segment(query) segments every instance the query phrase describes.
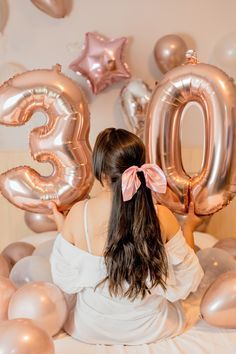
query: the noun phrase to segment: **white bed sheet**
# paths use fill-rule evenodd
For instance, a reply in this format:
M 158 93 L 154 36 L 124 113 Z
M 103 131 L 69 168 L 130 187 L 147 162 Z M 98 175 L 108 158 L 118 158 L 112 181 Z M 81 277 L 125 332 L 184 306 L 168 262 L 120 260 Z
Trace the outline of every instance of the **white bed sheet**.
M 236 354 L 236 329 L 222 329 L 209 326 L 205 321 L 201 320 L 191 329 L 180 336 L 170 339 L 164 340 L 158 343 L 152 344 L 147 344 L 135 346 L 131 346 L 115 345 L 111 346 L 101 345 L 91 345 L 79 342 L 68 336 L 58 339 L 54 341 L 56 354 Z

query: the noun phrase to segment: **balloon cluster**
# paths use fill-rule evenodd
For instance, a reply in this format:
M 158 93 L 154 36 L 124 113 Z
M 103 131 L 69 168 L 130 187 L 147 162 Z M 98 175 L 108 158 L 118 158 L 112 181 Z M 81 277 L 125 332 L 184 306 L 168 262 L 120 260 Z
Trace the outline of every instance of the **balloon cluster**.
M 36 247 L 29 243 L 25 242 L 15 242 L 7 246 L 0 255 L 0 353 L 7 354 L 16 350 L 20 353 L 43 353 L 54 354 L 54 347 L 51 337 L 56 335 L 62 328 L 67 317 L 68 311 L 66 299 L 64 295 L 60 289 L 52 283 L 50 262 L 49 264 L 49 258 L 54 242 L 54 238 L 42 243 Z M 26 343 L 24 339 L 26 335 L 28 339 Z
M 197 253 L 200 263 L 204 271 L 204 277 L 196 293 L 192 294 L 190 300 L 202 299 L 200 307 L 202 316 L 205 321 L 211 325 L 226 328 L 236 328 L 236 239 L 228 238 L 215 243 L 214 248 L 209 248 L 201 250 Z

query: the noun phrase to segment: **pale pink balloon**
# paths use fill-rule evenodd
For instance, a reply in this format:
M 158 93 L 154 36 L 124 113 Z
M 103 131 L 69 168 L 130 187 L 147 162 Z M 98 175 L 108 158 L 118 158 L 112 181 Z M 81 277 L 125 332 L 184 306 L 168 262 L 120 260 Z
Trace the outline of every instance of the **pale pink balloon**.
M 8 310 L 9 302 L 12 296 L 16 290 L 16 288 L 12 282 L 7 278 L 0 276 L 0 322 L 8 319 Z
M 43 257 L 34 255 L 25 257 L 16 263 L 12 269 L 9 277 L 14 284 L 19 288 L 27 283 L 38 281 L 52 282 L 51 269 L 50 265 L 49 260 Z
M 24 219 L 26 224 L 28 227 L 28 228 L 37 233 L 47 232 L 48 231 L 53 231 L 57 230 L 57 227 L 55 222 L 52 216 L 44 214 L 27 212 L 27 210 L 24 215 Z
M 60 211 L 68 210 L 76 201 L 86 198 L 92 186 L 93 178 L 91 167 L 91 150 L 89 142 L 89 131 L 90 125 L 88 105 L 82 91 L 76 83 L 61 73 L 61 65 L 57 65 L 51 70 L 34 70 L 17 75 L 0 86 L 0 124 L 14 127 L 22 125 L 32 118 L 33 114 L 37 111 L 43 111 L 48 118 L 45 124 L 32 130 L 29 137 L 30 151 L 32 158 L 42 163 L 50 163 L 54 169 L 50 176 L 42 176 L 29 166 L 19 166 L 0 174 L 0 187 L 2 195 L 15 206 L 34 213 L 53 214 L 48 205 L 50 201 L 55 201 Z
M 87 32 L 85 36 L 85 43 L 82 51 L 78 58 L 71 63 L 69 67 L 75 72 L 84 76 L 87 80 L 94 94 L 97 94 L 102 91 L 107 87 L 123 79 L 130 78 L 130 73 L 123 57 L 124 48 L 128 38 L 123 37 L 111 40 L 108 39 L 96 33 Z
M 221 249 L 227 252 L 236 259 L 236 238 L 227 238 L 219 241 L 213 246 L 220 249 Z
M 35 248 L 34 246 L 28 243 L 18 241 L 20 242 L 14 242 L 10 244 L 6 247 L 4 249 L 2 252 L 2 254 L 10 263 L 11 267 L 13 267 L 15 263 L 16 263 L 21 259 L 28 256 L 32 255 L 33 252 Z
M 8 262 L 5 257 L 1 254 L 0 255 L 0 276 L 7 277 L 9 276 L 10 270 Z
M 230 76 L 235 80 L 236 80 L 236 74 L 235 70 L 236 64 L 236 40 L 235 42 L 236 35 L 236 31 L 233 31 L 233 32 L 225 34 L 219 41 L 217 41 L 213 48 L 213 50 L 210 56 L 210 58 L 209 62 L 214 65 L 219 66 L 223 70 Z
M 233 257 L 223 250 L 216 248 L 207 248 L 201 250 L 197 252 L 198 259 L 204 271 L 204 276 L 200 284 L 199 289 L 203 295 L 206 290 L 220 275 L 229 271 L 236 271 L 236 262 Z
M 154 54 L 156 62 L 158 66 L 162 73 L 165 73 L 174 68 L 182 64 L 185 60 L 185 54 L 187 50 L 187 46 L 184 40 L 179 36 L 174 34 L 170 34 L 160 38 L 156 43 L 154 50 Z
M 67 6 L 67 1 L 69 0 L 31 0 L 32 3 L 39 9 L 48 15 L 55 18 L 62 18 L 66 16 L 68 11 Z
M 38 324 L 31 320 L 27 319 L 18 319 L 14 320 L 6 321 L 0 323 L 0 354 L 55 354 L 54 345 L 52 340 L 48 333 L 43 330 Z
M 236 328 L 236 271 L 228 272 L 220 275 L 207 291 L 202 300 L 201 307 L 201 312 L 203 319 L 211 325 L 216 326 L 227 328 Z
M 67 316 L 67 305 L 62 292 L 53 284 L 42 282 L 37 282 L 28 284 L 17 290 L 10 301 L 8 315 L 9 319 L 20 318 L 29 318 L 37 321 L 44 330 L 48 332 L 48 334 L 52 336 L 58 333 L 63 326 Z
M 148 107 L 145 130 L 145 144 L 147 148 L 147 162 L 156 163 L 161 167 L 167 177 L 168 187 L 165 195 L 157 194 L 158 201 L 177 213 L 185 215 L 188 211 L 190 201 L 194 202 L 195 214 L 200 215 L 207 215 L 212 214 L 226 206 L 235 195 L 236 191 L 235 175 L 236 167 L 236 93 L 235 86 L 231 79 L 220 69 L 208 64 L 198 63 L 193 53 L 188 53 L 186 63 L 168 72 L 158 84 L 152 96 Z M 191 101 L 197 102 L 202 108 L 204 114 L 205 132 L 204 155 L 201 170 L 197 175 L 191 177 L 185 170 L 183 166 L 181 150 L 181 119 L 184 107 Z
M 36 247 L 35 251 L 33 253 L 34 256 L 38 256 L 43 257 L 47 259 L 49 259 L 52 252 L 52 251 L 54 244 L 55 240 L 54 239 L 42 243 Z

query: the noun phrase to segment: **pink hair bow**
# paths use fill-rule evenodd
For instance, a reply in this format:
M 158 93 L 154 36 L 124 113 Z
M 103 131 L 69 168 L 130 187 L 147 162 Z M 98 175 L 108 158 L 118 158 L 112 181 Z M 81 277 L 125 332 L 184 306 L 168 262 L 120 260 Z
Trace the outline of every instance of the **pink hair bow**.
M 136 166 L 132 166 L 124 171 L 122 175 L 122 189 L 123 201 L 127 201 L 130 200 L 140 187 L 141 182 L 137 175 L 137 172 L 143 172 L 145 177 L 146 185 L 148 188 L 155 192 L 162 193 L 166 192 L 167 183 L 166 178 L 163 172 L 160 167 L 155 164 L 143 164 L 140 168 Z

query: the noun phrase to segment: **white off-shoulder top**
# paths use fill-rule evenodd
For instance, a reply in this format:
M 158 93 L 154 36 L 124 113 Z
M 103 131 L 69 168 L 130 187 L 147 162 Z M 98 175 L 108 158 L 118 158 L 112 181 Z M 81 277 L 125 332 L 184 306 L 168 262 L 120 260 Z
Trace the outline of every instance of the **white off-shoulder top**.
M 134 345 L 153 342 L 180 334 L 183 330 L 186 324 L 185 314 L 180 299 L 184 299 L 192 292 L 196 290 L 203 276 L 203 271 L 194 252 L 187 244 L 180 229 L 174 237 L 165 244 L 166 255 L 167 253 L 169 275 L 167 281 L 165 292 L 160 285 L 155 288 L 144 299 L 138 298 L 133 301 L 123 297 L 111 297 L 106 283 L 103 287 L 98 287 L 95 292 L 96 285 L 107 276 L 103 257 L 97 256 L 78 248 L 67 241 L 59 234 L 56 239 L 50 260 L 51 261 L 53 281 L 58 286 L 67 294 L 76 294 L 76 303 L 70 310 L 69 316 L 64 329 L 72 336 L 83 342 L 98 344 L 123 344 Z

